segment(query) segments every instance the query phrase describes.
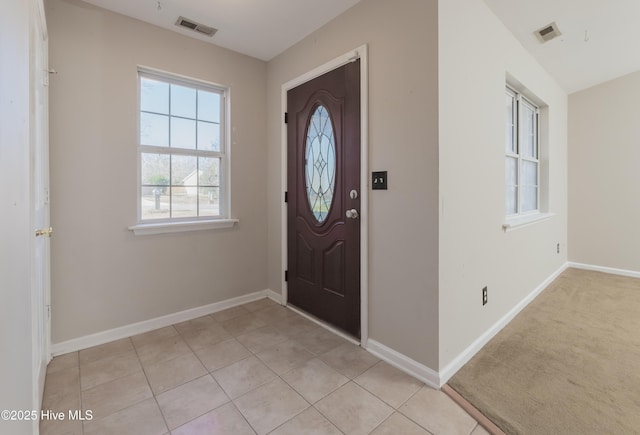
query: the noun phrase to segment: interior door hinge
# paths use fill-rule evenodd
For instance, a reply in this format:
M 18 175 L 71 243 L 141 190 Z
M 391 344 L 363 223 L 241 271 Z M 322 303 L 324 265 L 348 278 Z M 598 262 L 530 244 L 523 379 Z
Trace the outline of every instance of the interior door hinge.
M 285 191 L 284 194 L 284 202 L 287 203 L 288 203 L 288 191 Z
M 46 308 L 47 306 L 47 320 L 50 320 L 51 318 L 51 305 L 47 305 Z
M 285 282 L 288 282 L 288 270 L 285 270 L 285 275 L 284 273 L 285 277 Z
M 288 112 L 285 112 L 284 115 L 284 123 L 287 124 L 288 122 Z

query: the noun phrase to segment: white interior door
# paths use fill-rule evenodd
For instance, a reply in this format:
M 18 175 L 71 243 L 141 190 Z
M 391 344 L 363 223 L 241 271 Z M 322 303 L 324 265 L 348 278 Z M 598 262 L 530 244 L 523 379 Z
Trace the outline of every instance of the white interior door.
M 48 127 L 48 84 L 49 80 L 48 55 L 48 36 L 42 0 L 31 0 L 35 18 L 32 22 L 31 39 L 31 82 L 32 86 L 31 103 L 31 172 L 32 190 L 31 194 L 33 230 L 32 261 L 31 269 L 32 281 L 33 363 L 34 397 L 33 403 L 40 406 L 43 392 L 47 364 L 49 360 L 50 322 L 50 250 L 49 239 L 51 235 L 49 205 L 49 156 Z

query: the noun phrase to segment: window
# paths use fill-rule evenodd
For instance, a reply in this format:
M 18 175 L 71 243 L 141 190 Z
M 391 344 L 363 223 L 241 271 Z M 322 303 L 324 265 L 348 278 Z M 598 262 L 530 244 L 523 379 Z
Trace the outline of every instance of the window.
M 539 110 L 537 106 L 520 94 L 507 86 L 506 91 L 506 145 L 505 156 L 506 214 L 512 216 L 534 213 L 539 211 Z
M 139 68 L 139 141 L 138 145 L 139 163 L 139 194 L 138 217 L 140 222 L 147 223 L 220 219 L 228 217 L 228 185 L 226 178 L 228 167 L 228 151 L 226 147 L 226 113 L 225 109 L 226 89 L 207 83 Z

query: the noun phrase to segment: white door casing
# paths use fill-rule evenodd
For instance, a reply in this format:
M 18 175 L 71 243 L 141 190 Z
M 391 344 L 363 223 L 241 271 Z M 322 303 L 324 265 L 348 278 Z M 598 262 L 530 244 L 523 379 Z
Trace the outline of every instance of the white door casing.
M 32 232 L 31 264 L 32 326 L 33 400 L 34 406 L 41 406 L 47 364 L 50 359 L 50 250 L 49 235 L 46 230 L 50 224 L 49 201 L 49 151 L 48 98 L 49 71 L 48 62 L 48 37 L 43 0 L 31 0 L 32 7 L 30 77 L 31 86 L 30 109 L 30 124 L 31 162 L 30 166 L 31 194 L 31 224 Z M 45 235 L 36 236 L 36 230 L 45 230 Z
M 361 161 L 361 208 L 360 223 L 361 241 L 360 262 L 361 266 L 360 275 L 360 298 L 361 328 L 360 345 L 366 349 L 369 335 L 368 306 L 368 193 L 369 186 L 368 169 L 368 47 L 366 44 L 347 52 L 304 74 L 285 83 L 281 87 L 281 103 L 282 113 L 287 112 L 287 92 L 299 85 L 337 68 L 356 59 L 360 58 L 361 108 L 361 149 L 360 153 Z M 287 283 L 285 279 L 285 271 L 288 263 L 287 242 L 287 204 L 281 201 L 281 273 L 282 303 L 286 305 L 288 298 Z M 287 124 L 281 122 L 281 192 L 285 192 L 287 188 Z M 344 335 L 337 330 L 333 330 L 340 335 Z M 343 337 L 349 339 L 348 335 Z

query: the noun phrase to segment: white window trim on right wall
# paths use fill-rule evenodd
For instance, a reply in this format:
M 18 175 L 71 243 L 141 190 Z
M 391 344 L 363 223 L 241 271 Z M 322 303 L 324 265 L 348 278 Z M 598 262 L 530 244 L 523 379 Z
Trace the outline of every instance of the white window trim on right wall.
M 518 102 L 521 98 L 529 105 L 534 106 L 537 110 L 536 132 L 537 138 L 537 210 L 520 213 L 520 188 L 518 184 L 517 209 L 517 214 L 507 215 L 505 210 L 505 220 L 502 226 L 503 230 L 507 232 L 546 220 L 554 216 L 554 213 L 549 212 L 549 176 L 548 172 L 549 166 L 548 129 L 548 106 L 521 85 L 515 85 L 507 83 L 505 89 L 507 95 L 514 95 Z M 521 166 L 520 150 L 516 150 L 518 155 L 518 180 L 520 176 Z M 520 123 L 519 115 L 516 110 L 516 126 Z M 514 156 L 505 150 L 504 157 Z M 505 178 L 504 190 L 505 194 L 507 187 Z M 518 128 L 514 133 L 519 136 Z M 517 83 L 517 79 L 509 81 Z M 506 196 L 505 197 L 505 208 L 506 206 Z M 520 141 L 519 137 L 515 140 Z

